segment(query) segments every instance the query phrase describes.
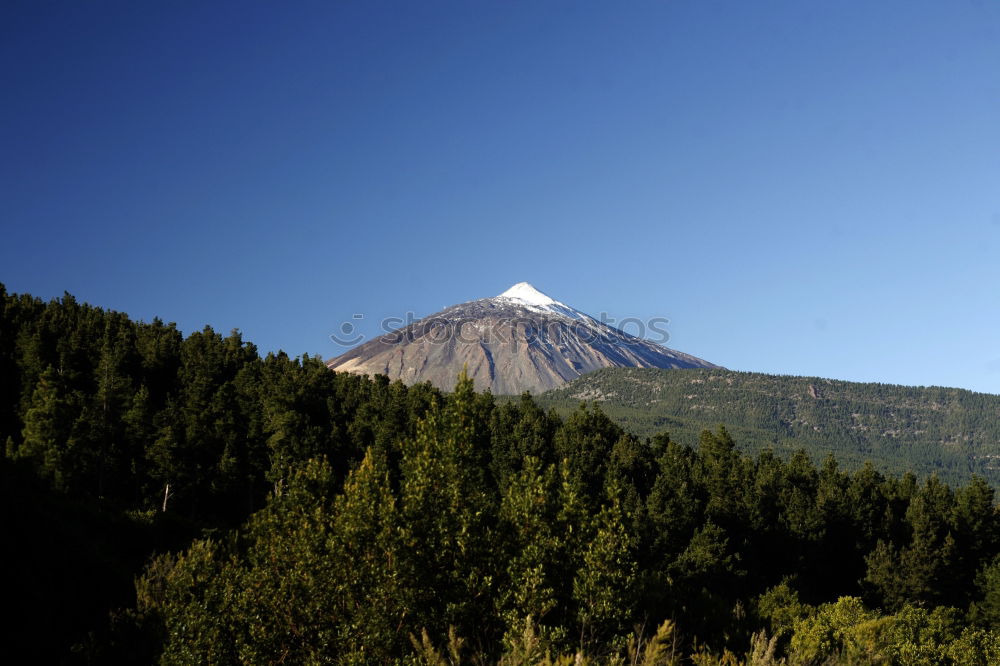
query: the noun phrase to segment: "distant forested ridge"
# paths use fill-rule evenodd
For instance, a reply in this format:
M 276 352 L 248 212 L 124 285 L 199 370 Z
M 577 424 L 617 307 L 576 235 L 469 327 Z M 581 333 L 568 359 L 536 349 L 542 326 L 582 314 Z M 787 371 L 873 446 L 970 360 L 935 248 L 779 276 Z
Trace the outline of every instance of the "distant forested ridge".
M 13 663 L 507 663 L 777 664 L 782 663 L 991 664 L 1000 661 L 1000 523 L 991 486 L 978 476 L 955 488 L 933 477 L 887 476 L 868 465 L 846 473 L 833 456 L 814 461 L 801 449 L 783 457 L 768 449 L 747 456 L 726 428 L 704 430 L 690 447 L 661 434 L 638 438 L 594 406 L 578 406 L 563 417 L 526 397 L 501 403 L 460 377 L 454 392 L 332 372 L 317 358 L 260 354 L 236 332 L 223 336 L 209 329 L 183 336 L 170 324 L 133 322 L 125 315 L 78 303 L 69 296 L 48 303 L 0 288 L 0 359 L 4 588 L 15 616 L 6 625 L 4 655 Z
M 572 410 L 582 401 L 598 402 L 607 415 L 630 431 L 642 437 L 668 431 L 674 439 L 693 444 L 703 428 L 724 422 L 743 450 L 754 454 L 769 446 L 786 455 L 802 447 L 817 460 L 830 453 L 848 469 L 856 469 L 871 460 L 880 470 L 896 474 L 911 471 L 922 477 L 934 474 L 951 483 L 966 483 L 974 474 L 984 477 L 995 487 L 1000 487 L 1000 395 L 978 393 L 954 388 L 905 386 L 719 370 L 669 370 L 616 368 L 596 371 L 536 398 L 543 407 L 556 407 L 562 414 Z

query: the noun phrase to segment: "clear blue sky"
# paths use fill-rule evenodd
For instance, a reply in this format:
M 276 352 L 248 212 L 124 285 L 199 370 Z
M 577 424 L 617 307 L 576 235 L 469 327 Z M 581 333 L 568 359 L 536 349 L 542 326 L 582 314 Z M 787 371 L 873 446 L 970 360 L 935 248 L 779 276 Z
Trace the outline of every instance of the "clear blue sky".
M 734 369 L 1000 391 L 1000 4 L 992 1 L 720 2 L 695 1 L 613 2 L 52 2 L 31 0 L 0 5 L 0 279 L 10 290 L 50 298 L 69 291 L 80 299 L 148 320 L 157 315 L 185 330 L 238 328 L 262 349 L 332 356 L 341 351 L 327 336 L 358 312 L 369 334 L 385 316 L 426 315 L 445 305 L 499 293 L 521 279 L 592 315 L 671 318 L 671 346 Z

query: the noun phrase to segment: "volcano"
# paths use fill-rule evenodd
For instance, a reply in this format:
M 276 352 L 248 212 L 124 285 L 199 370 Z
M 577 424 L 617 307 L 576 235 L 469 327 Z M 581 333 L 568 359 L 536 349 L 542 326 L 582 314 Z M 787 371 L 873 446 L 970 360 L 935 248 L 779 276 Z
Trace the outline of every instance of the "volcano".
M 495 394 L 517 394 L 525 391 L 540 392 L 557 387 L 588 372 L 607 367 L 668 368 L 721 368 L 716 365 L 617 329 L 548 296 L 526 282 L 520 282 L 498 296 L 458 304 L 362 344 L 327 362 L 332 370 L 371 375 L 381 374 L 411 384 L 427 381 L 444 390 L 453 388 L 457 375 L 465 368 L 478 390 L 489 389 Z

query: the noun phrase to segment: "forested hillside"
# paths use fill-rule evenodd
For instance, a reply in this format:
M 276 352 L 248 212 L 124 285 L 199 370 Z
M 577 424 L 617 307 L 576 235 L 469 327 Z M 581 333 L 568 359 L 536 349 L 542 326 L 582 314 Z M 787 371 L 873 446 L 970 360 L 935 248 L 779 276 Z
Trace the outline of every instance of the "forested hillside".
M 966 483 L 974 473 L 986 478 L 994 487 L 1000 487 L 1000 396 L 950 388 L 904 386 L 718 370 L 669 370 L 613 368 L 591 373 L 536 398 L 541 405 L 567 413 L 583 401 L 596 401 L 611 418 L 638 436 L 649 436 L 666 431 L 683 443 L 694 444 L 701 430 L 724 422 L 745 452 L 756 453 L 770 446 L 786 455 L 801 447 L 817 460 L 831 453 L 848 469 L 856 469 L 870 460 L 882 471 L 898 474 L 911 471 L 922 477 L 933 474 L 951 483 Z
M 528 397 L 502 404 L 461 378 L 453 393 L 331 372 L 316 358 L 262 357 L 235 332 L 224 337 L 208 329 L 183 337 L 171 324 L 133 322 L 125 315 L 79 304 L 70 297 L 49 303 L 0 289 L 0 357 L 3 398 L 4 589 L 17 611 L 6 626 L 4 653 L 13 663 L 541 663 L 629 659 L 629 663 L 765 664 L 792 663 L 990 664 L 1000 660 L 1000 525 L 992 488 L 978 477 L 955 489 L 935 479 L 883 475 L 869 466 L 847 474 L 832 457 L 814 461 L 801 450 L 784 459 L 769 450 L 745 456 L 725 428 L 702 432 L 691 447 L 661 435 L 643 439 L 625 431 L 596 407 L 578 407 L 563 418 Z

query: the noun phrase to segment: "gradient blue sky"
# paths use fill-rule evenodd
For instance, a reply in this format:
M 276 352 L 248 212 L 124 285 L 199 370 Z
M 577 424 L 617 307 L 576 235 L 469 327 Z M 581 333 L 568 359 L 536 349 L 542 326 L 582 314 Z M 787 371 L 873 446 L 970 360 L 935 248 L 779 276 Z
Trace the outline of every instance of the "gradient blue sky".
M 597 316 L 670 318 L 671 346 L 733 369 L 1000 391 L 1000 3 L 990 1 L 724 2 L 374 2 L 29 2 L 0 5 L 0 279 L 10 290 L 50 298 L 69 291 L 80 299 L 148 320 L 157 315 L 185 330 L 238 328 L 262 349 L 333 356 L 341 351 L 327 336 L 356 313 L 370 335 L 382 317 L 429 314 L 449 304 L 496 294 L 523 279 L 558 299 Z

